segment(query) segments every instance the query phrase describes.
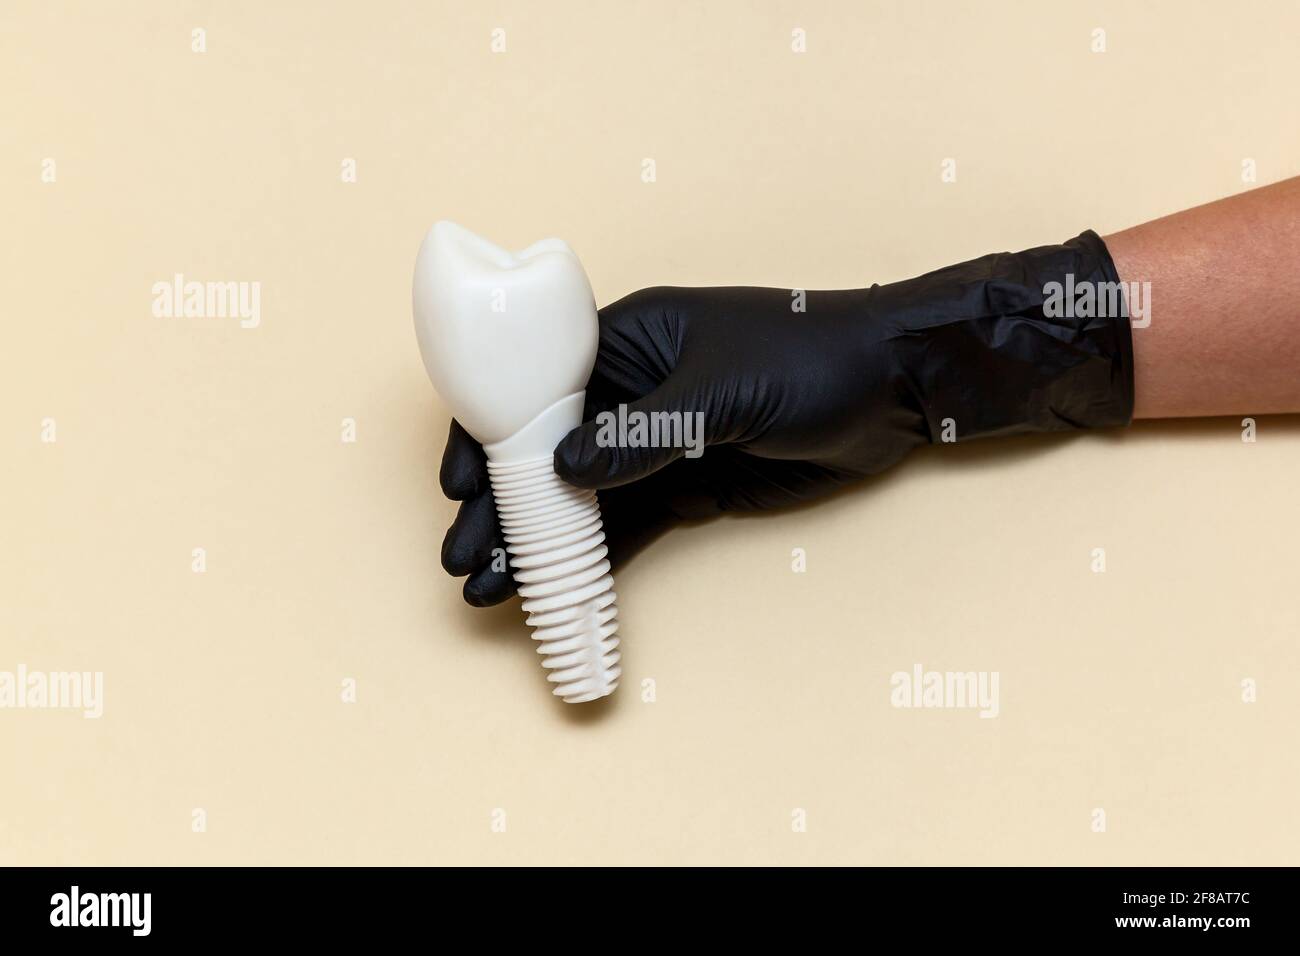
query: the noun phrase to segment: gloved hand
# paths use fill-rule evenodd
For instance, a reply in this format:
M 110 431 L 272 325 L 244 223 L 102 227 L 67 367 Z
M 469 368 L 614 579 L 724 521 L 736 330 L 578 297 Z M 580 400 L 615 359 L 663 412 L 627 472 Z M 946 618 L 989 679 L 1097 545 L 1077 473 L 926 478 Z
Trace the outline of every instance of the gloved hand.
M 599 350 L 588 390 L 585 420 L 555 450 L 555 471 L 575 485 L 598 489 L 611 560 L 615 564 L 673 521 L 799 503 L 891 466 L 917 445 L 978 437 L 1129 424 L 1133 408 L 1132 338 L 1121 294 L 1107 310 L 1106 286 L 1092 300 L 1111 314 L 1089 317 L 1048 303 L 1050 282 L 1078 290 L 1119 281 L 1109 254 L 1097 234 L 1088 231 L 1064 244 L 984 257 L 901 282 L 859 290 L 808 292 L 760 288 L 653 288 L 634 293 L 601 310 Z M 441 560 L 451 575 L 469 575 L 463 596 L 473 606 L 500 603 L 514 592 L 514 582 L 493 549 L 503 549 L 481 447 L 453 420 L 441 470 L 443 492 L 463 504 L 444 541 Z M 697 458 L 692 448 L 622 446 L 607 413 L 626 403 L 625 422 L 636 422 L 635 412 L 700 414 L 706 451 Z

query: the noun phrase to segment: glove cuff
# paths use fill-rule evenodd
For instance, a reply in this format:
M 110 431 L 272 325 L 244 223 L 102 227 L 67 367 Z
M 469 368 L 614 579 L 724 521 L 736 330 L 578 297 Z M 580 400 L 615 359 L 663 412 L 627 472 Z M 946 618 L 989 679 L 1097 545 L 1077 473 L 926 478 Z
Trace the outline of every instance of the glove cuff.
M 887 320 L 885 336 L 893 342 L 895 367 L 914 399 L 922 440 L 937 442 L 1001 435 L 1128 425 L 1135 405 L 1132 336 L 1125 293 L 1108 250 L 1096 232 L 1087 231 L 1063 244 L 990 255 L 875 290 Z
M 1132 423 L 1135 402 L 1134 365 L 1131 318 L 1127 303 L 1127 288 L 1120 278 L 1112 257 L 1102 238 L 1093 230 L 1087 230 L 1066 244 L 1077 243 L 1084 264 L 1093 263 L 1098 282 L 1116 291 L 1114 297 L 1117 307 L 1115 313 L 1099 320 L 1102 324 L 1100 337 L 1103 354 L 1109 357 L 1111 372 L 1112 394 L 1110 400 L 1097 409 L 1098 421 L 1089 427 L 1125 427 Z

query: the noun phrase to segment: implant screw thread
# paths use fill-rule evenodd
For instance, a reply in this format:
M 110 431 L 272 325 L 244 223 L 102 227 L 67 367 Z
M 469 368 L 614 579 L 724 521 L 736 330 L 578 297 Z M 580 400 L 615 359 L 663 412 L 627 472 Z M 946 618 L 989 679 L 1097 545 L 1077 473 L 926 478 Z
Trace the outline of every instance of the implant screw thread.
M 616 600 L 596 493 L 567 484 L 554 473 L 551 455 L 513 464 L 488 461 L 489 478 L 515 581 L 549 678 L 556 686 L 553 693 L 572 704 L 593 700 L 614 692 L 620 676 Z

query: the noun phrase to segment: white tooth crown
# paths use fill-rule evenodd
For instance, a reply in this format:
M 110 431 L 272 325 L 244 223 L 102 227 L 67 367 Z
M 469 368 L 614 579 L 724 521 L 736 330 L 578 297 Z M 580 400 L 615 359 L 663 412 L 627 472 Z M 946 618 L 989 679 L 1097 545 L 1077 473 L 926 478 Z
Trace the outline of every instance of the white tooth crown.
M 612 694 L 620 676 L 615 597 L 596 493 L 569 485 L 554 474 L 552 453 L 561 438 L 581 422 L 586 384 L 594 363 L 598 332 L 594 299 L 584 271 L 568 245 L 557 239 L 544 240 L 513 254 L 450 222 L 440 222 L 429 231 L 417 258 L 413 294 L 417 338 L 430 380 L 466 430 L 484 445 L 492 491 L 516 583 L 556 695 L 573 704 Z
M 513 254 L 451 222 L 435 223 L 421 246 L 416 263 L 413 300 L 417 336 L 428 375 L 467 431 L 484 444 L 500 442 L 519 432 L 544 410 L 565 397 L 584 391 L 595 360 L 598 330 L 594 297 L 584 270 L 569 246 L 560 239 L 545 239 Z

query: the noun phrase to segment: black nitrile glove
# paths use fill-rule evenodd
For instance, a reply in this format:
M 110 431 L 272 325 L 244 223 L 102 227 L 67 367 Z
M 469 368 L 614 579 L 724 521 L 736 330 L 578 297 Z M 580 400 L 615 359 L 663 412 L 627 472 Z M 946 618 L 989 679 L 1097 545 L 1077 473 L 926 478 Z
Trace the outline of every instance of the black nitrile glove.
M 587 394 L 586 423 L 568 434 L 555 451 L 555 471 L 573 484 L 598 489 L 612 562 L 621 560 L 673 520 L 787 505 L 812 499 L 855 479 L 887 469 L 915 446 L 947 440 L 1129 424 L 1133 408 L 1132 338 L 1122 300 L 1103 317 L 1049 317 L 1063 310 L 1045 307 L 1050 282 L 1077 289 L 1119 282 L 1111 258 L 1098 235 L 1087 232 L 1067 243 L 984 257 L 901 282 L 859 290 L 807 292 L 803 312 L 792 290 L 757 288 L 653 288 L 634 293 L 600 311 L 600 346 Z M 471 605 L 497 604 L 515 592 L 511 575 L 492 568 L 493 549 L 503 548 L 481 449 L 454 420 L 440 473 L 445 494 L 464 503 L 443 544 L 442 563 L 452 575 L 468 575 L 464 597 Z M 600 413 L 616 409 L 626 402 L 625 422 L 636 422 L 635 412 L 702 413 L 704 455 L 690 448 L 606 446 L 617 432 Z

